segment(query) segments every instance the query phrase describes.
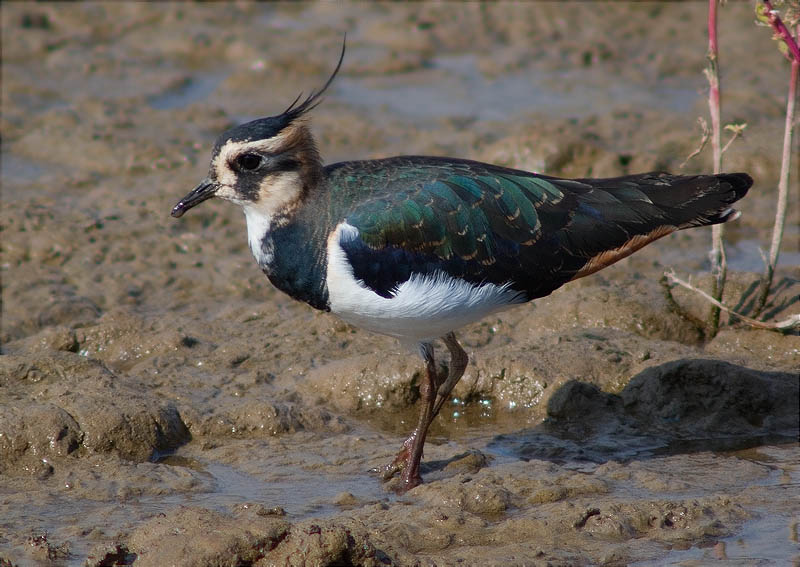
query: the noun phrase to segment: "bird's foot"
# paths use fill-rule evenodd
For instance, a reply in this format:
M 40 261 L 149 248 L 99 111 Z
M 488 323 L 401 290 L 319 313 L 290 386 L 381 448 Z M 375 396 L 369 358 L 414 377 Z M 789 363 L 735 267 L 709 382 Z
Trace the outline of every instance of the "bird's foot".
M 415 434 L 412 434 L 409 438 L 405 440 L 401 449 L 390 463 L 382 467 L 377 467 L 374 471 L 380 474 L 383 481 L 387 481 L 394 477 L 399 472 L 406 468 L 411 457 L 411 449 L 415 438 Z
M 398 494 L 402 494 L 411 489 L 422 484 L 422 479 L 419 473 L 419 468 L 418 466 L 414 468 L 406 466 L 401 473 L 400 478 L 400 483 L 393 490 Z
M 381 477 L 384 482 L 388 481 L 394 477 L 399 471 L 400 474 L 400 483 L 394 490 L 399 493 L 403 493 L 419 485 L 422 481 L 419 471 L 419 465 L 413 467 L 412 458 L 412 450 L 416 436 L 416 431 L 409 438 L 405 440 L 401 449 L 390 463 L 382 467 L 374 469 Z

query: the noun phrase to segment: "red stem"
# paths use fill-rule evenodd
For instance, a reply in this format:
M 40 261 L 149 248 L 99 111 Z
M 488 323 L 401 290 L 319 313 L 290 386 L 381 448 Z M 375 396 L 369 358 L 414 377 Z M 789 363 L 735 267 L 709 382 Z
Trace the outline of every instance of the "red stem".
M 708 25 L 709 47 L 709 52 L 716 53 L 717 51 L 717 2 L 713 2 L 709 1 L 708 8 Z
M 766 15 L 770 24 L 778 35 L 782 38 L 795 60 L 800 62 L 800 48 L 794 38 L 781 19 L 777 12 L 773 7 L 770 0 L 761 0 L 766 10 Z
M 706 72 L 709 83 L 709 111 L 711 122 L 711 143 L 713 154 L 713 170 L 716 175 L 721 172 L 722 155 L 721 150 L 721 99 L 718 54 L 717 19 L 717 6 L 718 0 L 708 0 L 708 32 L 709 40 L 707 57 L 708 65 Z M 717 224 L 712 227 L 712 248 L 709 254 L 711 263 L 712 283 L 712 296 L 718 301 L 722 299 L 727 275 L 727 263 L 723 238 L 724 228 L 722 224 Z M 709 325 L 708 336 L 713 338 L 717 334 L 719 326 L 720 310 L 717 306 L 712 306 L 709 316 Z
M 709 70 L 708 74 L 709 86 L 709 105 L 711 124 L 714 173 L 720 173 L 721 167 L 720 134 L 721 134 L 720 121 L 721 105 L 719 84 L 717 26 L 717 0 L 709 0 L 708 7 L 708 29 L 709 43 L 708 50 Z

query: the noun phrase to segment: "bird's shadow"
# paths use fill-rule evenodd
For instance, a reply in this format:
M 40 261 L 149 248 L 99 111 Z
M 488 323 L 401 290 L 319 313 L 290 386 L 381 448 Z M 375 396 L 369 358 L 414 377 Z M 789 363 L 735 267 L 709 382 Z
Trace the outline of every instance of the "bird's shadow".
M 717 360 L 682 359 L 649 368 L 634 377 L 619 394 L 606 393 L 592 384 L 574 380 L 565 383 L 550 397 L 547 408 L 548 417 L 539 425 L 513 433 L 497 435 L 486 446 L 485 452 L 492 455 L 523 460 L 544 460 L 579 467 L 585 465 L 705 451 L 735 451 L 763 445 L 797 442 L 800 425 L 800 374 L 760 371 Z M 465 459 L 470 463 L 477 458 L 467 453 L 442 461 L 428 462 L 426 468 L 431 472 L 448 468 Z

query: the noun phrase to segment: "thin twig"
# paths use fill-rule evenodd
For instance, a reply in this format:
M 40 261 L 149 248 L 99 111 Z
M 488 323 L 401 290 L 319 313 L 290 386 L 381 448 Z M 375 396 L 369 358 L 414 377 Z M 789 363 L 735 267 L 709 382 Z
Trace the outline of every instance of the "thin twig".
M 800 57 L 796 57 L 791 64 L 790 78 L 786 112 L 781 169 L 778 186 L 778 198 L 769 256 L 765 265 L 765 271 L 761 281 L 760 290 L 755 310 L 757 316 L 764 308 L 772 283 L 778 260 L 783 235 L 788 204 L 789 183 L 792 152 L 791 153 L 795 110 L 797 94 L 798 76 L 800 72 Z M 800 37 L 800 23 L 796 27 L 798 37 Z M 775 18 L 779 19 L 776 14 Z
M 686 158 L 680 165 L 679 168 L 684 168 L 689 161 L 696 156 L 701 153 L 707 144 L 710 138 L 710 131 L 707 124 L 706 120 L 702 117 L 698 117 L 698 121 L 700 125 L 702 131 L 702 135 L 699 146 L 690 154 Z
M 763 322 L 743 315 L 733 310 L 717 300 L 707 293 L 696 287 L 689 282 L 683 280 L 678 277 L 673 270 L 663 273 L 669 282 L 678 285 L 695 292 L 707 300 L 720 309 L 733 316 L 740 319 L 749 325 L 757 328 L 773 330 L 786 331 L 796 329 L 800 329 L 800 313 L 792 315 L 788 318 L 784 320 L 775 322 Z
M 733 132 L 733 135 L 721 150 L 721 154 L 724 154 L 728 149 L 734 140 L 743 135 L 742 133 L 748 124 L 744 123 L 742 124 L 729 124 L 725 126 L 725 129 Z

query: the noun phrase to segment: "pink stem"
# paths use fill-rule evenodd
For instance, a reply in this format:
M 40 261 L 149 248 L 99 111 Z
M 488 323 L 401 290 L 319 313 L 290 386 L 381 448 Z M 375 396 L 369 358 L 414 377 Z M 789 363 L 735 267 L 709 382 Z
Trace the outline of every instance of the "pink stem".
M 711 121 L 713 160 L 714 173 L 719 174 L 721 169 L 720 120 L 721 104 L 720 97 L 718 63 L 717 20 L 717 0 L 709 0 L 708 23 L 709 46 L 707 55 L 709 62 L 709 108 Z
M 706 74 L 709 82 L 709 109 L 711 124 L 711 142 L 713 154 L 713 170 L 715 174 L 720 173 L 722 164 L 721 141 L 721 100 L 718 59 L 717 14 L 717 0 L 708 0 L 708 32 L 709 40 L 707 57 L 708 61 L 708 66 Z M 712 283 L 712 295 L 717 301 L 722 299 L 727 273 L 727 262 L 724 244 L 724 228 L 722 224 L 717 224 L 712 227 L 712 248 L 709 255 L 711 263 Z M 719 329 L 720 308 L 712 306 L 709 317 L 709 337 L 714 337 Z
M 778 35 L 782 38 L 794 58 L 795 61 L 800 61 L 800 48 L 794 38 L 781 19 L 777 12 L 773 7 L 770 0 L 761 0 L 766 10 L 766 15 L 770 24 Z

